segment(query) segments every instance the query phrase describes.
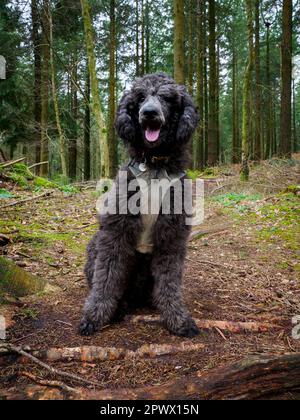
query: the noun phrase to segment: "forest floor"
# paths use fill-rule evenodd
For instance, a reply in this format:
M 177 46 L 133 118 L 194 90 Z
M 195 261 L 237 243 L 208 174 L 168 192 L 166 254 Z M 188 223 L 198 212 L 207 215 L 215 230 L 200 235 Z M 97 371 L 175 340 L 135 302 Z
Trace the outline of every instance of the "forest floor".
M 253 166 L 249 183 L 239 182 L 238 165 L 215 169 L 206 179 L 206 203 L 205 220 L 200 233 L 189 245 L 183 288 L 185 300 L 194 318 L 210 320 L 260 322 L 273 324 L 277 327 L 265 332 L 244 331 L 233 333 L 215 328 L 203 331 L 191 342 L 203 344 L 203 349 L 186 353 L 180 353 L 153 358 L 143 358 L 98 362 L 64 362 L 52 364 L 67 372 L 74 373 L 99 383 L 102 389 L 132 388 L 166 383 L 170 380 L 188 375 L 194 372 L 206 372 L 213 368 L 242 359 L 248 355 L 278 355 L 300 351 L 300 341 L 292 338 L 292 318 L 300 313 L 300 274 L 299 249 L 300 231 L 299 226 L 300 204 L 299 199 L 300 155 L 288 162 L 272 161 Z M 0 249 L 1 253 L 26 270 L 47 279 L 50 286 L 46 291 L 35 296 L 20 299 L 17 305 L 12 305 L 14 326 L 8 331 L 9 342 L 23 348 L 46 349 L 53 347 L 108 346 L 134 350 L 145 344 L 178 344 L 190 341 L 171 335 L 158 323 L 134 323 L 128 320 L 104 328 L 100 333 L 88 338 L 79 336 L 76 331 L 87 289 L 83 271 L 86 244 L 97 229 L 95 204 L 96 196 L 92 189 L 83 189 L 80 193 L 69 195 L 59 192 L 39 201 L 32 201 L 0 210 L 0 232 L 10 237 L 13 242 Z M 22 364 L 17 358 L 1 365 L 0 388 L 15 390 L 33 382 L 23 375 L 24 371 L 42 379 L 54 379 L 52 374 L 33 363 Z M 30 194 L 18 188 L 2 184 L 18 199 Z M 63 378 L 66 384 L 76 387 L 76 382 Z

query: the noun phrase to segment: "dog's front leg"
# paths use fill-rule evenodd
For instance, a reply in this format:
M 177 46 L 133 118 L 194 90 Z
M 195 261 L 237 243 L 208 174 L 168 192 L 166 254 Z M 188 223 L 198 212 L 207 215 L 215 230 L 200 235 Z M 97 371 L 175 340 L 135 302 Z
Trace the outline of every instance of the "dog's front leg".
M 79 326 L 79 332 L 83 335 L 90 335 L 97 331 L 110 322 L 117 308 L 119 302 L 124 292 L 129 273 L 130 268 L 134 262 L 134 258 L 133 253 L 125 252 L 126 247 L 124 243 L 124 236 L 120 235 L 110 239 L 110 233 L 100 231 L 99 238 L 99 249 L 96 257 L 92 282 L 90 291 L 85 303 L 83 318 Z M 129 245 L 126 250 L 129 251 Z
M 178 254 L 159 254 L 154 256 L 152 262 L 152 273 L 155 280 L 153 298 L 155 304 L 161 313 L 162 319 L 169 331 L 177 335 L 187 337 L 193 337 L 198 335 L 199 331 L 194 321 L 183 304 L 181 294 L 182 268 L 184 264 L 184 257 L 179 255 Z

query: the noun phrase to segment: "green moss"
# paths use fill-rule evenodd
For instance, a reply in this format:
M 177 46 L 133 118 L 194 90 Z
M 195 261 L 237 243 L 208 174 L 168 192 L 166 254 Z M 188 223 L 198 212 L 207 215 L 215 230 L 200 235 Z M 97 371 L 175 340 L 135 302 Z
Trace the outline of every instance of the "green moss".
M 29 186 L 28 180 L 24 176 L 17 173 L 11 172 L 8 175 L 8 176 L 12 182 L 18 185 L 22 188 L 28 188 Z
M 0 189 L 0 199 L 7 199 L 12 198 L 14 197 L 12 193 L 9 191 L 5 189 Z
M 46 179 L 46 178 L 39 177 L 35 177 L 34 181 L 34 185 L 35 187 L 39 187 L 49 189 L 58 188 L 58 185 L 55 183 Z
M 32 308 L 24 308 L 19 312 L 19 316 L 24 319 L 28 319 L 37 320 L 39 316 L 39 312 L 36 309 Z
M 32 180 L 34 179 L 34 175 L 33 174 L 25 164 L 21 163 L 18 163 L 13 166 L 13 172 L 17 174 L 22 176 L 28 180 Z
M 14 296 L 19 297 L 30 295 L 42 290 L 45 288 L 46 282 L 45 280 L 37 277 L 21 269 L 10 261 L 0 256 L 0 287 L 1 291 L 10 294 Z

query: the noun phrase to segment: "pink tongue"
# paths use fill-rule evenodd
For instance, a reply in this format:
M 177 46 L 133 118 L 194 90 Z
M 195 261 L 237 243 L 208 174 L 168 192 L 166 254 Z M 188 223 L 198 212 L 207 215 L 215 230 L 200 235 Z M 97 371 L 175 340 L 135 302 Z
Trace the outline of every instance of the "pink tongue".
M 156 142 L 158 139 L 160 134 L 160 130 L 159 129 L 157 130 L 153 130 L 147 129 L 145 133 L 147 141 L 152 142 Z

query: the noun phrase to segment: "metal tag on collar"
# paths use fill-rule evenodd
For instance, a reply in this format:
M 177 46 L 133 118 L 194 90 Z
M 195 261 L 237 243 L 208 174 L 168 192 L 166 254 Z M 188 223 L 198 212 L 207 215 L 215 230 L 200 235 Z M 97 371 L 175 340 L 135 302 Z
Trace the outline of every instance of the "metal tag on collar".
M 147 171 L 147 167 L 145 162 L 143 162 L 139 164 L 139 169 L 141 172 L 145 172 Z

